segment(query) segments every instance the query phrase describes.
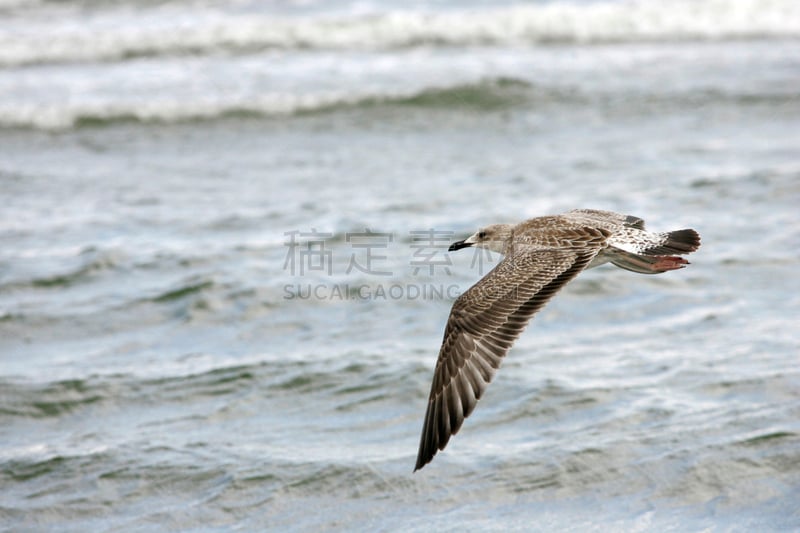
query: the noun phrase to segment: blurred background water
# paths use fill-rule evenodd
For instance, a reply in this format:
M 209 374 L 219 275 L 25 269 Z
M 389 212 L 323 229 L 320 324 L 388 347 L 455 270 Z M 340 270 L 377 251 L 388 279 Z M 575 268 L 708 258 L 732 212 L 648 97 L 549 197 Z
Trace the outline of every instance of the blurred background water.
M 5 531 L 238 530 L 662 530 L 762 531 L 800 529 L 800 370 L 798 366 L 800 151 L 800 4 L 792 0 L 465 2 L 202 0 L 192 1 L 2 0 L 0 4 L 0 525 Z M 584 273 L 531 322 L 463 431 L 422 471 L 411 475 L 432 371 L 450 304 L 498 259 L 439 248 L 487 223 L 519 220 L 578 207 L 609 209 L 644 217 L 653 230 L 697 228 L 704 242 L 688 269 L 648 278 L 607 267 Z

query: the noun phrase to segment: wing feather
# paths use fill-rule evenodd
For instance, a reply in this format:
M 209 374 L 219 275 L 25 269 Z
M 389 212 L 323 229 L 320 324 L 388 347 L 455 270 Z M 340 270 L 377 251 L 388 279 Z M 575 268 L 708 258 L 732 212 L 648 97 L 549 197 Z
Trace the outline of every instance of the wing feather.
M 432 460 L 437 451 L 444 449 L 451 436 L 457 433 L 464 421 L 471 413 L 512 345 L 533 316 L 556 292 L 585 268 L 602 247 L 594 240 L 591 246 L 580 248 L 525 250 L 506 257 L 493 270 L 456 300 L 449 316 L 435 370 L 423 427 L 415 470 L 419 469 Z

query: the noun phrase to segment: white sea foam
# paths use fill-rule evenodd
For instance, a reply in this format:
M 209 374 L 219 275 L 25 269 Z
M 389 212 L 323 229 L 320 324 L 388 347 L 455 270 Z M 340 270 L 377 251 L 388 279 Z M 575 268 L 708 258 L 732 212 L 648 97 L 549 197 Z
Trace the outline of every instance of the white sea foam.
M 558 2 L 534 5 L 447 11 L 399 10 L 368 14 L 296 16 L 280 16 L 226 11 L 205 7 L 190 10 L 172 5 L 140 10 L 127 7 L 64 16 L 42 13 L 35 16 L 9 17 L 0 29 L 0 66 L 66 62 L 111 61 L 137 56 L 209 53 L 221 51 L 248 51 L 268 48 L 289 49 L 384 49 L 422 45 L 443 46 L 529 44 L 553 42 L 589 43 L 641 41 L 720 40 L 748 38 L 800 38 L 800 3 L 793 0 L 684 0 L 666 3 L 653 0 L 616 1 L 583 4 Z
M 278 116 L 323 109 L 327 107 L 353 105 L 373 98 L 388 98 L 387 94 L 349 94 L 344 92 L 307 95 L 297 95 L 286 93 L 267 94 L 250 100 L 207 100 L 181 101 L 177 98 L 163 99 L 159 101 L 146 102 L 139 100 L 113 102 L 99 101 L 63 106 L 54 105 L 45 107 L 35 105 L 0 108 L 0 127 L 29 127 L 46 130 L 60 130 L 72 127 L 81 122 L 100 123 L 130 120 L 142 122 L 177 122 L 210 119 L 233 114 L 248 114 L 270 116 Z
M 117 63 L 54 65 L 0 69 L 0 127 L 60 130 L 83 124 L 102 124 L 123 121 L 171 123 L 235 116 L 283 116 L 301 113 L 407 103 L 428 108 L 493 109 L 510 106 L 535 107 L 540 110 L 559 105 L 613 105 L 623 94 L 628 102 L 647 101 L 669 102 L 722 100 L 787 104 L 795 100 L 793 71 L 782 66 L 794 59 L 800 46 L 797 41 L 707 43 L 702 46 L 687 43 L 622 46 L 561 47 L 556 49 L 501 47 L 453 49 L 413 49 L 372 52 L 340 51 L 274 51 L 230 57 L 225 55 L 145 58 Z M 766 60 L 775 72 L 768 78 L 741 79 L 741 73 Z M 647 68 L 649 80 L 632 74 Z M 715 74 L 702 76 L 713 65 Z M 737 60 L 719 61 L 733 55 Z
M 16 96 L 0 102 L 0 125 L 7 127 L 30 127 L 44 129 L 64 129 L 81 122 L 107 122 L 127 119 L 145 122 L 169 122 L 209 119 L 231 114 L 252 114 L 274 116 L 411 97 L 426 91 L 460 86 L 493 74 L 492 70 L 480 69 L 473 57 L 417 57 L 412 53 L 349 55 L 340 53 L 300 52 L 301 53 L 263 54 L 234 58 L 213 58 L 209 57 L 144 59 L 122 63 L 36 69 L 23 68 L 0 71 L 0 93 Z

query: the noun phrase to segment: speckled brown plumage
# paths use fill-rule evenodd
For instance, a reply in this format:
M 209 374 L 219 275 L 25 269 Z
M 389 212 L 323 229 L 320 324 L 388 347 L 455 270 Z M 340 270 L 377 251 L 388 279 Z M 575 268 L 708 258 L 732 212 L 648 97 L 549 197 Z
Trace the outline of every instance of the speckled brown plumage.
M 451 250 L 472 246 L 483 247 L 505 254 L 505 258 L 490 272 L 455 301 L 448 319 L 434 374 L 426 411 L 415 470 L 424 467 L 461 427 L 465 418 L 470 415 L 509 350 L 529 321 L 563 286 L 585 269 L 609 262 L 626 269 L 644 273 L 658 273 L 683 267 L 689 262 L 679 257 L 665 255 L 690 253 L 699 247 L 700 237 L 694 230 L 680 230 L 668 233 L 645 232 L 643 219 L 606 211 L 590 210 L 574 210 L 562 215 L 539 217 L 515 225 L 499 224 L 486 227 L 467 239 L 453 244 Z

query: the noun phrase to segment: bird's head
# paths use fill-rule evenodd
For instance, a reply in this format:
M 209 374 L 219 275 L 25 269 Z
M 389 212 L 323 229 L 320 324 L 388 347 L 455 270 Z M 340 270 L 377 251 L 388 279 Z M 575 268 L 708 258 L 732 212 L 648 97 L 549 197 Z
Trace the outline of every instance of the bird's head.
M 487 249 L 494 252 L 504 254 L 511 241 L 512 229 L 513 226 L 509 224 L 494 224 L 480 229 L 475 233 L 466 239 L 454 243 L 449 247 L 449 251 L 454 251 L 463 248 L 473 246 Z

